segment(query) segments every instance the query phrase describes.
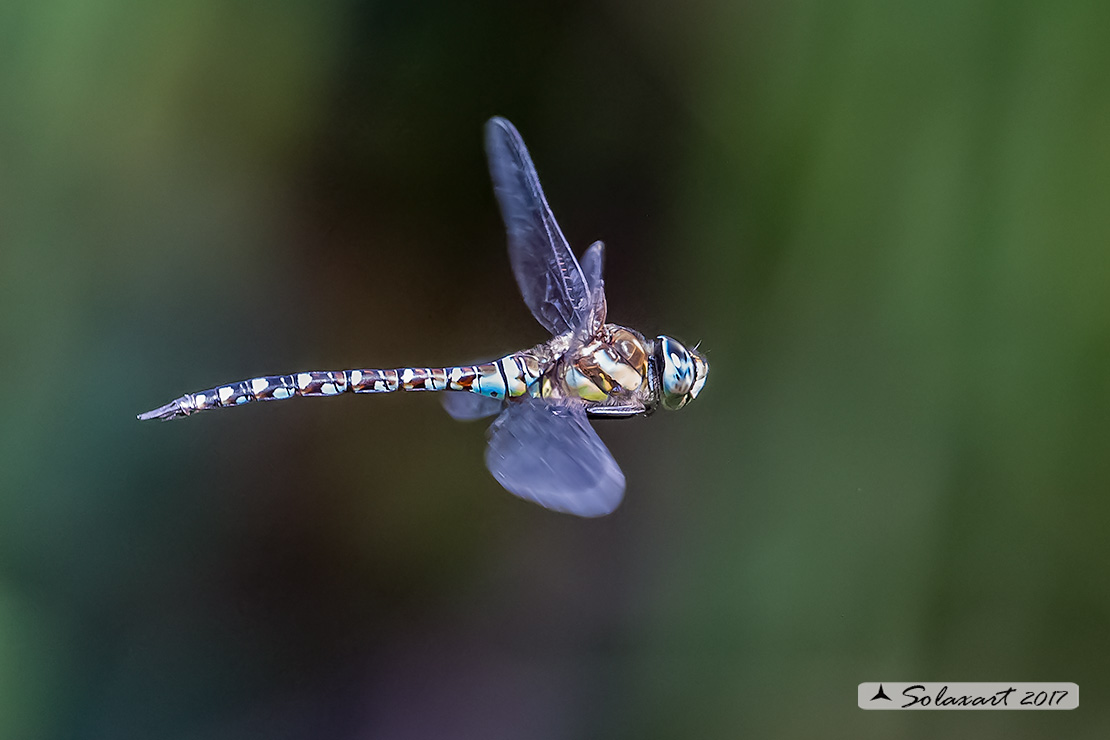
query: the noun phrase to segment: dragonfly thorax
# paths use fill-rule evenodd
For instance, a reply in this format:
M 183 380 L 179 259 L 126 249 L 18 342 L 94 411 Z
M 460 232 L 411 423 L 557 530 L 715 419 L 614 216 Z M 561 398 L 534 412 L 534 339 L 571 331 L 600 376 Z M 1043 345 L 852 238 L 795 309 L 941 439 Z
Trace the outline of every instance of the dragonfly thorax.
M 643 402 L 649 400 L 649 355 L 648 342 L 639 333 L 624 327 L 610 324 L 603 326 L 597 338 L 579 347 L 570 349 L 555 369 L 550 387 L 559 386 L 565 395 L 596 403 L 620 404 L 626 402 Z

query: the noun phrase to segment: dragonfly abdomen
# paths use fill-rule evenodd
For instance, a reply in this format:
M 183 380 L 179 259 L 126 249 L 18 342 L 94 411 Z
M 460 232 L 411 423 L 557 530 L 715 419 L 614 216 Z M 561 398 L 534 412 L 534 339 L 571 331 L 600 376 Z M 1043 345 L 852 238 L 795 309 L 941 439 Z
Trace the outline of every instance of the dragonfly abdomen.
M 541 375 L 539 361 L 526 353 L 516 353 L 491 363 L 440 368 L 361 369 L 338 371 L 309 371 L 286 375 L 264 376 L 232 383 L 183 396 L 155 410 L 139 415 L 139 419 L 171 419 L 211 409 L 241 405 L 257 401 L 282 400 L 298 396 L 309 397 L 333 396 L 348 392 L 359 393 L 387 393 L 399 391 L 468 391 L 499 400 L 526 395 Z
M 492 363 L 441 368 L 404 368 L 396 370 L 356 370 L 346 371 L 349 388 L 357 393 L 404 391 L 466 391 L 496 399 L 524 396 L 540 376 L 539 363 L 529 355 L 519 353 L 506 356 Z

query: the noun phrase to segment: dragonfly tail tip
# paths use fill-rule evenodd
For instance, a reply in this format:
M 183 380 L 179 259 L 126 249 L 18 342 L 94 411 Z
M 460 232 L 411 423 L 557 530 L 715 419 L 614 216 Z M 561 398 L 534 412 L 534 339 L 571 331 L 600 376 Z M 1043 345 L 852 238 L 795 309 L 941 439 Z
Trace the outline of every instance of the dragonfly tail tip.
M 184 414 L 177 400 L 153 410 L 143 413 L 137 415 L 137 419 L 141 421 L 154 419 L 169 420 L 184 415 Z

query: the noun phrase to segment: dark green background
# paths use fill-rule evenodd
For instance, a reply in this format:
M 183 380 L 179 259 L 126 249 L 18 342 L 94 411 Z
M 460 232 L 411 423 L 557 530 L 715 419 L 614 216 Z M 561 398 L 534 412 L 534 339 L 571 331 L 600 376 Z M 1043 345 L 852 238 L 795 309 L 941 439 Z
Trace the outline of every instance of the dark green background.
M 1107 737 L 1110 483 L 1110 5 L 1104 2 L 752 2 L 519 4 L 61 0 L 0 5 L 0 738 L 372 738 Z M 133 415 L 186 392 L 269 372 L 467 362 L 542 341 L 513 284 L 481 147 L 481 125 L 492 114 L 507 115 L 524 133 L 562 226 L 575 247 L 606 239 L 610 318 L 644 331 L 704 342 L 713 370 L 702 397 L 684 412 L 600 427 L 629 480 L 625 505 L 595 522 L 552 514 L 505 494 L 482 468 L 483 427 L 452 423 L 431 395 L 347 398 L 251 407 L 165 424 L 138 424 Z M 1078 681 L 1083 697 L 1076 712 L 872 713 L 855 708 L 856 683 L 878 680 Z

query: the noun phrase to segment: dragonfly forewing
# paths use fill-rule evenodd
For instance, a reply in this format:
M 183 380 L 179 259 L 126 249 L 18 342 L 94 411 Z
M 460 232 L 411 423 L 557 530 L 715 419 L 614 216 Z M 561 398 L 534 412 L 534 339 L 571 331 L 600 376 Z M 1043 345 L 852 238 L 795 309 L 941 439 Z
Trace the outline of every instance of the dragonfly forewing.
M 511 266 L 525 302 L 536 319 L 553 335 L 558 335 L 582 325 L 589 304 L 588 288 L 581 269 L 547 203 L 537 173 L 521 136 L 509 121 L 495 116 L 486 124 L 486 143 L 490 173 L 507 232 Z

